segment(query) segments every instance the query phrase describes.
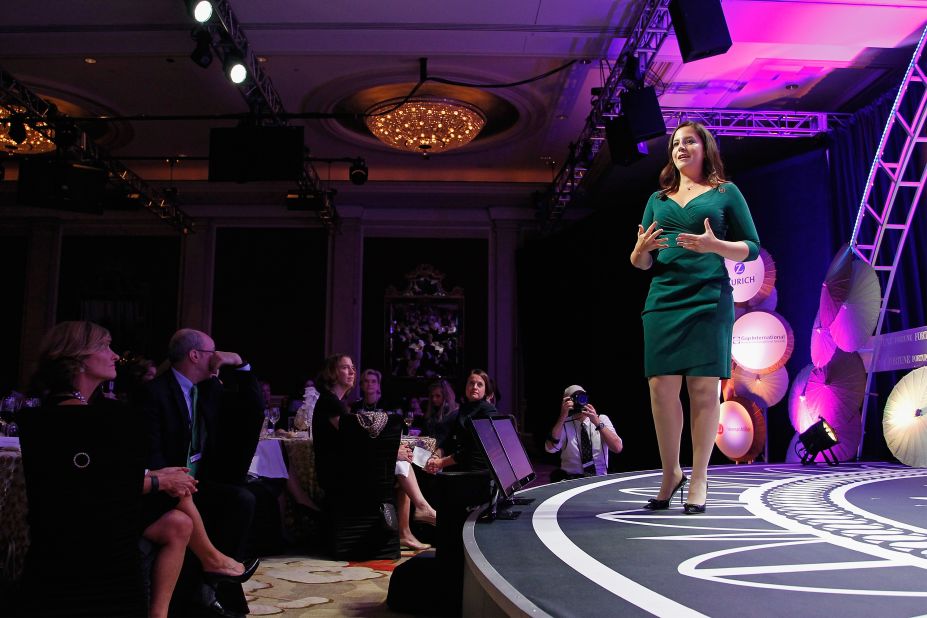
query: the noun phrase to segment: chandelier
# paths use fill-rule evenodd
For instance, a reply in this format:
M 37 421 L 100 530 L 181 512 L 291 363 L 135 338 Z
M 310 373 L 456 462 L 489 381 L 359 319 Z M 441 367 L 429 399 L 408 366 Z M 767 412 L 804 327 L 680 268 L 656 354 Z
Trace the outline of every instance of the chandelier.
M 54 136 L 54 130 L 43 122 L 36 122 L 35 127 L 23 121 L 21 116 L 27 110 L 13 105 L 10 109 L 0 106 L 0 144 L 5 151 L 10 154 L 21 154 L 25 155 L 45 153 L 56 149 L 56 144 L 49 138 Z M 38 127 L 41 131 L 34 128 Z
M 367 110 L 366 125 L 373 135 L 385 144 L 397 149 L 425 154 L 450 150 L 466 145 L 476 137 L 486 124 L 486 116 L 479 108 L 459 100 L 425 96 L 411 98 L 404 102 L 404 97 L 386 100 L 372 106 Z

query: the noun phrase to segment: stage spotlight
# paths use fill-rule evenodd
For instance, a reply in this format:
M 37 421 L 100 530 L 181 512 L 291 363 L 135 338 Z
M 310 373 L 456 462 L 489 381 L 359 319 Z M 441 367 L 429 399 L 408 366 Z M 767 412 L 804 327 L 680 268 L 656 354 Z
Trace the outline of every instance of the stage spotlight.
M 225 71 L 231 81 L 235 84 L 241 84 L 248 78 L 248 71 L 242 58 L 237 55 L 229 55 L 225 62 Z
M 11 140 L 18 144 L 22 143 L 26 138 L 26 131 L 25 124 L 21 116 L 13 116 L 9 122 L 9 128 L 8 135 Z
M 356 185 L 362 185 L 366 183 L 368 178 L 368 168 L 364 159 L 362 158 L 356 158 L 352 163 L 349 170 L 349 174 L 351 182 Z
M 193 31 L 193 38 L 196 42 L 195 50 L 191 53 L 190 58 L 198 65 L 203 68 L 207 68 L 211 64 L 213 57 L 211 50 L 212 36 L 206 29 L 198 29 Z
M 213 11 L 212 3 L 208 0 L 187 0 L 188 10 L 197 22 L 204 23 L 208 21 L 212 17 Z
M 808 465 L 814 462 L 815 457 L 820 453 L 829 465 L 834 466 L 839 463 L 831 448 L 839 443 L 835 430 L 820 416 L 819 420 L 798 436 L 804 451 L 801 455 L 801 465 Z

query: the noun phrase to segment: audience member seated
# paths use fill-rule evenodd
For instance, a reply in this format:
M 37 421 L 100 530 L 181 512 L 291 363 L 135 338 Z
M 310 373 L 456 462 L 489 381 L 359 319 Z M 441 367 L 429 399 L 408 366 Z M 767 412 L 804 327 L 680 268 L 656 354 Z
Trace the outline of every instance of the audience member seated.
M 212 548 L 190 496 L 197 491 L 195 480 L 181 467 L 171 467 L 145 472 L 140 413 L 125 404 L 101 397 L 100 383 L 115 379 L 117 355 L 111 351 L 109 332 L 90 322 L 63 322 L 51 330 L 43 340 L 39 354 L 39 368 L 33 380 L 34 390 L 44 398 L 43 407 L 23 411 L 21 440 L 28 499 L 31 543 L 23 577 L 22 597 L 16 613 L 27 615 L 137 615 L 166 616 L 188 544 L 215 578 L 243 579 L 243 566 Z M 139 544 L 140 535 L 158 547 L 148 583 L 143 574 Z M 159 492 L 171 496 L 168 507 L 156 512 L 142 508 L 142 493 L 151 495 Z M 76 562 L 78 566 L 63 570 L 62 565 Z
M 411 506 L 415 507 L 414 520 L 434 526 L 436 515 L 435 511 L 427 501 L 421 491 L 416 477 L 412 469 L 412 448 L 401 446 L 398 453 L 395 469 L 397 487 L 395 501 L 398 518 L 398 527 L 400 544 L 410 549 L 421 551 L 431 547 L 427 544 L 422 542 L 414 536 L 410 526 Z M 374 369 L 366 369 L 361 374 L 361 383 L 362 399 L 352 405 L 351 410 L 355 414 L 364 411 L 383 411 L 379 404 L 382 399 L 381 386 L 381 372 Z
M 398 416 L 377 412 L 349 413 L 343 401 L 345 396 L 354 386 L 357 371 L 350 356 L 337 354 L 327 358 L 316 382 L 320 395 L 313 414 L 313 430 L 317 478 L 325 494 L 324 509 L 330 521 L 333 554 L 336 558 L 360 560 L 382 558 L 395 558 L 399 557 L 398 525 L 392 493 L 395 482 L 395 471 L 402 421 Z
M 201 513 L 209 536 L 222 553 L 241 559 L 252 521 L 256 499 L 247 487 L 247 470 L 256 447 L 263 414 L 260 391 L 249 365 L 236 353 L 219 351 L 210 335 L 191 329 L 181 329 L 172 336 L 169 345 L 170 368 L 146 385 L 142 399 L 148 427 L 149 449 L 149 468 L 172 466 L 186 467 L 198 482 L 194 500 Z M 257 559 L 236 567 L 243 572 L 238 581 L 220 581 L 203 573 L 208 567 L 191 563 L 185 570 L 175 602 L 182 611 L 193 611 L 191 605 L 224 615 L 244 615 L 248 610 L 240 584 L 258 565 Z
M 452 415 L 458 407 L 453 389 L 447 380 L 441 380 L 431 384 L 428 389 L 428 403 L 424 415 L 424 423 L 422 435 L 434 437 L 438 445 L 442 444 L 447 437 L 450 429 L 448 422 Z

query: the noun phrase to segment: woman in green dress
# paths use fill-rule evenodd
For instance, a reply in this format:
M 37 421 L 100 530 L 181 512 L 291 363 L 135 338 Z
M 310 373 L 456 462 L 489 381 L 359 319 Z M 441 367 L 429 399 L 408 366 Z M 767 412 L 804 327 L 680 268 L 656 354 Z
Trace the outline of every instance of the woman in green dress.
M 657 497 L 644 507 L 651 510 L 667 509 L 674 494 L 689 481 L 690 485 L 684 508 L 685 514 L 704 513 L 707 494 L 707 468 L 718 426 L 720 411 L 720 379 L 730 377 L 732 332 L 734 318 L 732 292 L 724 260 L 747 261 L 757 258 L 760 243 L 746 202 L 736 186 L 725 180 L 717 144 L 711 134 L 699 123 L 683 122 L 674 132 L 668 146 L 669 161 L 660 176 L 661 189 L 649 197 L 630 262 L 639 269 L 653 269 L 654 275 L 642 315 L 645 346 L 645 367 L 662 465 L 662 483 Z M 683 415 L 680 393 L 684 376 L 689 396 L 693 453 L 691 480 L 684 475 L 679 460 Z

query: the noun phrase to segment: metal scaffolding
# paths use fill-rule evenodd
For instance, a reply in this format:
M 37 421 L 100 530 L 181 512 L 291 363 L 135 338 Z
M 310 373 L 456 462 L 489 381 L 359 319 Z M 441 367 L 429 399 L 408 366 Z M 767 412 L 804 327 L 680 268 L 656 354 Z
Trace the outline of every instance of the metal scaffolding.
M 913 156 L 927 144 L 924 132 L 927 115 L 927 57 L 924 53 L 927 28 L 921 36 L 896 97 L 871 168 L 851 239 L 850 246 L 854 253 L 873 267 L 879 277 L 882 297 L 874 338 L 881 334 L 890 296 L 914 215 L 924 196 L 924 188 L 927 183 L 927 164 Z M 873 372 L 870 367 L 862 410 L 863 435 L 856 454 L 861 458 L 863 445 Z M 885 152 L 889 140 L 900 146 L 896 155 L 889 155 Z
M 248 78 L 238 87 L 252 114 L 270 126 L 287 126 L 288 116 L 279 95 L 251 49 L 246 36 L 228 0 L 213 0 L 214 17 L 200 26 L 203 30 L 209 32 L 211 37 L 211 46 L 223 65 L 230 56 L 239 55 L 248 71 Z M 324 191 L 318 173 L 309 161 L 304 161 L 297 183 L 300 193 L 308 195 L 321 195 L 323 207 L 319 212 L 319 218 L 328 228 L 332 228 L 337 215 L 329 193 Z
M 80 161 L 89 162 L 106 170 L 110 180 L 126 189 L 128 193 L 137 194 L 140 202 L 145 208 L 166 222 L 172 225 L 184 234 L 192 233 L 194 229 L 193 221 L 166 193 L 154 188 L 116 159 L 111 158 L 104 150 L 95 144 L 77 127 L 72 125 L 67 127 L 74 142 L 67 149 L 75 153 Z M 0 68 L 0 105 L 7 108 L 11 114 L 20 114 L 30 119 L 30 124 L 48 139 L 56 142 L 61 150 L 61 136 L 56 140 L 52 127 L 62 127 L 67 125 L 68 118 L 58 113 L 57 109 L 39 97 L 12 75 Z

